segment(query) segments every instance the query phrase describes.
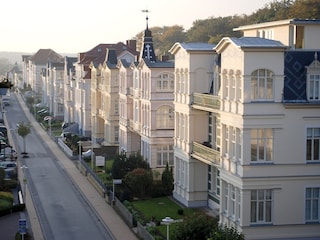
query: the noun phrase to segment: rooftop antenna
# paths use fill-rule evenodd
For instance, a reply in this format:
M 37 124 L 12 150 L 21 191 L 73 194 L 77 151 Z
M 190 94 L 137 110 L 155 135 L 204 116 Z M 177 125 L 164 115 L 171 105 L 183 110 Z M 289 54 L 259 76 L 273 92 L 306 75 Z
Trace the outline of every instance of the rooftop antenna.
M 145 13 L 146 13 L 146 29 L 148 29 L 148 21 L 149 17 L 148 19 L 148 13 L 151 12 L 147 9 L 141 11 Z

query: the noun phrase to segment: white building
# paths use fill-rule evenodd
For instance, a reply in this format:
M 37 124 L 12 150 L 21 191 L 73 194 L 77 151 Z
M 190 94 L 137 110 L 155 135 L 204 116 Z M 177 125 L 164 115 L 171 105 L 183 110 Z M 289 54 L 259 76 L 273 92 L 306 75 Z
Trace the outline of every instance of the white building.
M 128 153 L 128 154 L 139 151 L 144 158 L 149 164 L 152 169 L 156 169 L 161 172 L 165 167 L 167 163 L 173 167 L 173 145 L 174 123 L 173 93 L 174 89 L 174 74 L 173 76 L 174 65 L 173 61 L 160 61 L 156 58 L 153 46 L 152 34 L 148 27 L 148 21 L 144 36 L 139 62 L 135 62 L 130 65 L 125 61 L 119 61 L 118 65 L 119 69 L 119 105 L 120 109 L 119 124 L 119 150 Z
M 236 227 L 245 234 L 246 239 L 300 239 L 320 236 L 320 113 L 320 65 L 319 61 L 320 47 L 317 36 L 320 32 L 320 21 L 298 20 L 294 19 L 241 27 L 236 30 L 244 31 L 244 38 L 224 38 L 212 49 L 195 44 L 175 44 L 171 50 L 175 57 L 175 78 L 176 82 L 175 93 L 175 182 L 174 197 L 186 206 L 208 206 L 218 213 L 222 224 Z
M 45 80 L 43 77 L 45 72 L 47 71 L 48 63 L 63 63 L 64 61 L 63 57 L 50 49 L 39 49 L 34 55 L 30 56 L 23 56 L 23 78 L 24 78 L 23 82 L 28 86 L 30 86 L 35 94 L 36 100 L 37 100 L 47 105 L 48 103 L 48 98 L 46 85 Z
M 90 65 L 91 73 L 91 105 L 92 107 L 91 116 L 93 124 L 92 129 L 93 130 L 92 135 L 94 141 L 99 143 L 104 146 L 114 146 L 118 147 L 119 141 L 119 74 L 118 61 L 124 61 L 130 63 L 136 61 L 138 54 L 136 50 L 136 40 L 128 40 L 126 44 L 120 42 L 116 44 L 110 44 L 105 46 L 105 50 L 103 58 L 100 58 L 101 61 L 92 61 Z

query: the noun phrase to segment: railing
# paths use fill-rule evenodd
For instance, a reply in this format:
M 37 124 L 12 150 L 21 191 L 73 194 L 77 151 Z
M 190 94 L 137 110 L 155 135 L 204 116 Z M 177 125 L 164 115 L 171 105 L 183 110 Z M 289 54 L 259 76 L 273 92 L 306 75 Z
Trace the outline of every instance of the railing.
M 220 109 L 220 101 L 219 97 L 214 95 L 208 94 L 194 93 L 193 96 L 193 106 L 195 107 L 199 106 L 200 107 L 208 108 L 218 110 Z
M 99 193 L 104 197 L 108 190 L 105 185 L 103 181 L 99 178 L 93 170 L 89 167 L 87 163 L 83 160 L 84 161 L 81 161 L 82 166 L 79 166 L 85 168 L 86 176 L 90 179 L 93 181 L 90 181 Z
M 215 164 L 218 165 L 220 164 L 220 153 L 219 151 L 196 142 L 193 142 L 193 157 L 197 159 L 202 161 L 203 160 L 207 162 L 210 162 Z

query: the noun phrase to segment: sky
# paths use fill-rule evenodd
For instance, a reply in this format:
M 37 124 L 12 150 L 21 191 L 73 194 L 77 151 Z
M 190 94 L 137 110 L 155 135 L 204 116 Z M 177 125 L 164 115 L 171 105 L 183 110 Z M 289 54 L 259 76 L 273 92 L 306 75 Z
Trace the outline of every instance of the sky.
M 221 17 L 246 14 L 249 15 L 259 9 L 264 7 L 274 0 L 120 0 L 116 1 L 106 0 L 92 0 L 88 1 L 70 0 L 57 0 L 53 1 L 39 0 L 21 0 L 11 1 L 3 0 L 0 4 L 0 15 L 1 19 L 0 26 L 1 37 L 0 42 L 0 51 L 13 52 L 35 53 L 40 49 L 51 49 L 60 54 L 67 53 L 78 53 L 87 51 L 102 43 L 111 43 L 124 42 L 135 37 L 140 32 L 146 28 L 146 13 L 141 10 L 148 10 L 149 28 L 178 25 L 187 30 L 191 28 L 194 21 L 199 20 L 203 20 L 212 17 Z

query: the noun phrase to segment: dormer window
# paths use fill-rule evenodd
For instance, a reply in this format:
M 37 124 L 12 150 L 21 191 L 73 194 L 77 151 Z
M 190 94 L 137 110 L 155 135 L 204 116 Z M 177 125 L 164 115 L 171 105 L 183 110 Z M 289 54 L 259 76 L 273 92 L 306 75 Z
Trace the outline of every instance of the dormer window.
M 320 63 L 317 59 L 317 53 L 315 53 L 314 60 L 307 68 L 306 66 L 307 72 L 307 97 L 309 101 L 319 101 L 320 99 Z
M 310 74 L 308 77 L 308 81 L 309 85 L 308 90 L 308 99 L 311 101 L 319 101 L 320 83 L 320 73 L 318 74 Z

